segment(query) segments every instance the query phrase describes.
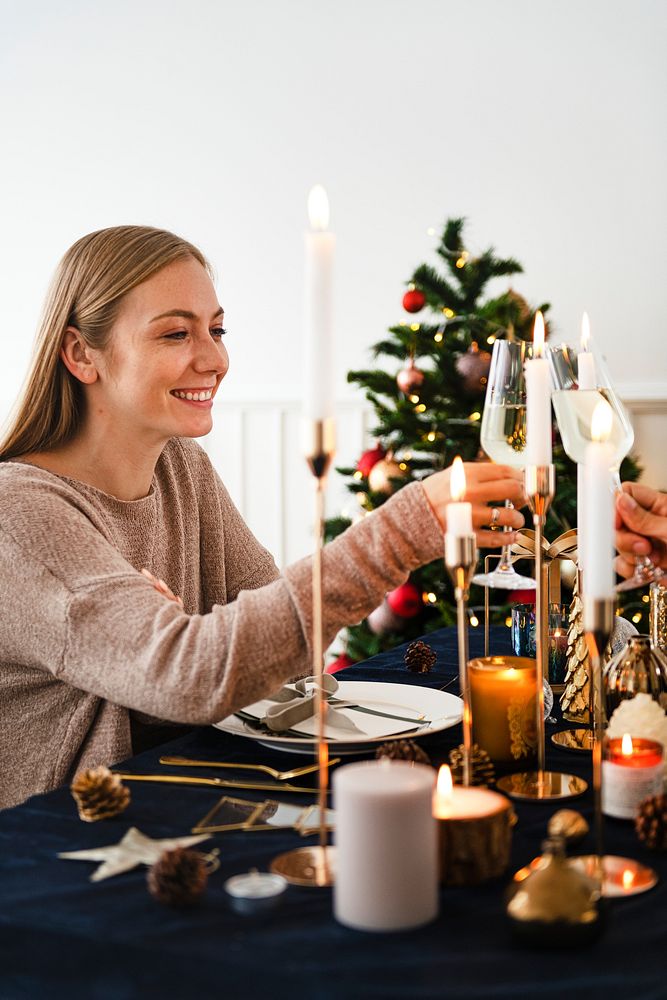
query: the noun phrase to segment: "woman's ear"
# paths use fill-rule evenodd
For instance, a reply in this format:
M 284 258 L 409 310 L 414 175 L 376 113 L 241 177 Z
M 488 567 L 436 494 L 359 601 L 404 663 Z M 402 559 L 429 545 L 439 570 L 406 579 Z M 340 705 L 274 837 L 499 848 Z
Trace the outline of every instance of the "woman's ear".
M 90 355 L 89 351 L 78 330 L 72 326 L 67 326 L 60 350 L 60 357 L 67 368 L 74 377 L 86 384 L 90 384 L 96 381 L 98 377 L 97 368 Z

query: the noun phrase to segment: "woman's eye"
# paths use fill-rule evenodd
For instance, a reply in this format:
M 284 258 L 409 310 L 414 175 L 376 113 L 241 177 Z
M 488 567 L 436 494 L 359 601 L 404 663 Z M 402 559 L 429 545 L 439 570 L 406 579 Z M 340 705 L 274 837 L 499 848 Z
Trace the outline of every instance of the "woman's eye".
M 170 339 L 178 341 L 181 341 L 185 339 L 187 335 L 187 331 L 175 331 L 167 334 L 165 336 L 166 339 Z
M 221 327 L 212 328 L 210 332 L 212 337 L 218 338 L 222 338 L 227 332 L 226 328 Z

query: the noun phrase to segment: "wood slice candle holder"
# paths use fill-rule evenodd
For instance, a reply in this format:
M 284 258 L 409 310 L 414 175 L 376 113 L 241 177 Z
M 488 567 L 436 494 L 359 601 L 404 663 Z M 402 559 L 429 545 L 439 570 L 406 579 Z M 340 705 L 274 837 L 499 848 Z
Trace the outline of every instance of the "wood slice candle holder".
M 438 816 L 438 826 L 440 869 L 440 881 L 446 885 L 474 885 L 500 876 L 508 869 L 512 840 L 512 830 L 516 819 L 510 800 L 496 793 L 483 789 L 460 789 L 455 790 L 455 811 L 461 814 L 448 817 Z M 458 796 L 464 791 L 469 802 Z M 484 815 L 475 814 L 477 809 L 485 810 Z M 471 796 L 484 796 L 473 802 Z M 472 814 L 466 815 L 468 804 Z

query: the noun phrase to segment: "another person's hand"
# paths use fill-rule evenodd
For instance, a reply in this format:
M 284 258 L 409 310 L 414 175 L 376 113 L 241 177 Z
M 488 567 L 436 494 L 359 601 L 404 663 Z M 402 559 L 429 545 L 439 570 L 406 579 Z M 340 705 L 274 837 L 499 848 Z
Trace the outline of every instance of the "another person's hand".
M 156 590 L 168 599 L 178 604 L 183 608 L 183 602 L 180 596 L 175 595 L 164 581 L 156 577 L 145 568 L 142 568 L 141 572 L 150 583 L 154 586 Z
M 507 526 L 518 530 L 524 523 L 524 518 L 518 510 L 502 506 L 506 499 L 520 507 L 526 503 L 522 470 L 505 465 L 498 465 L 488 462 L 464 463 L 466 482 L 465 500 L 472 504 L 472 519 L 478 545 L 485 548 L 511 544 L 514 539 L 514 535 L 491 529 Z M 432 475 L 422 481 L 428 500 L 442 526 L 446 531 L 446 505 L 452 501 L 451 490 L 451 467 L 443 471 Z
M 648 556 L 656 566 L 667 569 L 667 494 L 641 484 L 625 482 L 622 486 L 622 491 L 616 499 L 616 547 L 619 553 L 615 561 L 615 569 L 622 577 L 629 577 L 634 573 L 636 556 Z

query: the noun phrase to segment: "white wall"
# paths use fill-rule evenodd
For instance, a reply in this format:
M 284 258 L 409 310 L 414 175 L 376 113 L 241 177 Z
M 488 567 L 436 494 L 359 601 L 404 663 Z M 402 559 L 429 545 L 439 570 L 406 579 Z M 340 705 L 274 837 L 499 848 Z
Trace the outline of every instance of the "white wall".
M 526 273 L 513 284 L 533 301 L 550 299 L 558 333 L 576 337 L 581 310 L 587 308 L 612 372 L 628 397 L 667 399 L 664 309 L 666 162 L 664 45 L 667 7 L 661 0 L 401 0 L 113 0 L 0 0 L 0 283 L 3 329 L 0 400 L 14 397 L 24 369 L 44 289 L 57 258 L 75 238 L 97 227 L 131 221 L 170 227 L 200 244 L 218 268 L 232 359 L 227 399 L 296 399 L 300 390 L 298 346 L 301 311 L 302 244 L 307 190 L 317 180 L 328 186 L 337 241 L 337 395 L 351 399 L 344 373 L 369 361 L 367 348 L 401 317 L 403 282 L 435 245 L 425 231 L 451 215 L 466 215 L 472 251 L 491 244 L 523 261 Z M 663 412 L 660 440 L 667 434 Z

